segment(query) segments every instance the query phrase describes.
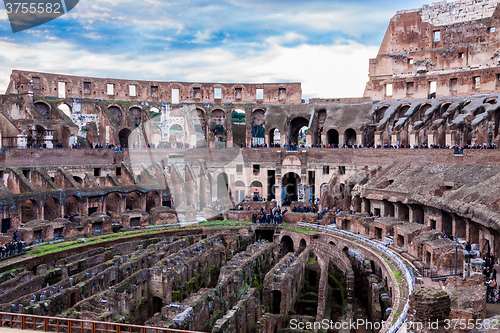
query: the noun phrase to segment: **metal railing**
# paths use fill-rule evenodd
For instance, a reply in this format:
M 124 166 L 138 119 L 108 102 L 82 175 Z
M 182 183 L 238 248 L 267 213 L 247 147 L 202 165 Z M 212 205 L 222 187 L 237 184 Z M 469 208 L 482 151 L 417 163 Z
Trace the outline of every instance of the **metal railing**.
M 25 330 L 49 332 L 64 333 L 195 333 L 197 332 L 179 330 L 157 327 L 150 327 L 137 325 L 114 323 L 75 319 L 40 316 L 25 314 L 10 313 L 0 312 L 0 328 L 12 328 Z
M 386 255 L 393 260 L 393 261 L 403 273 L 408 285 L 408 293 L 411 294 L 415 288 L 415 279 L 412 270 L 406 266 L 404 262 L 388 248 L 381 244 L 370 240 L 364 237 L 342 230 L 329 226 L 316 225 L 307 223 L 299 222 L 299 225 L 315 229 L 318 229 L 334 233 L 351 238 L 355 239 L 363 243 L 370 245 Z M 395 323 L 386 331 L 389 333 L 395 333 L 402 327 L 406 320 L 409 308 L 409 299 L 408 299 L 402 312 Z

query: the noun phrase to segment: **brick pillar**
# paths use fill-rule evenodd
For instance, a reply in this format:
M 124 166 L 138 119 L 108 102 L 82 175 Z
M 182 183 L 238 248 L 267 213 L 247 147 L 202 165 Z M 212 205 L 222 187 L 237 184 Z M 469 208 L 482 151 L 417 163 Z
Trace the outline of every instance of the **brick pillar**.
M 428 145 L 431 146 L 429 145 L 434 145 L 435 143 L 434 138 L 436 135 L 437 134 L 436 131 L 431 131 L 429 132 L 428 133 Z
M 381 140 L 382 133 L 378 131 L 376 133 L 375 131 L 374 140 L 374 144 L 375 146 L 382 145 L 382 138 Z

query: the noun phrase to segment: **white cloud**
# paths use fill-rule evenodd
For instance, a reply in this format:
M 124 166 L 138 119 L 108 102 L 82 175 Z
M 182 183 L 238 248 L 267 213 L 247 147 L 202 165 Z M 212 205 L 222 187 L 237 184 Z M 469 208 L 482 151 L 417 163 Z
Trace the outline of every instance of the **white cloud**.
M 7 11 L 2 9 L 0 9 L 0 21 L 4 21 L 9 19 L 8 18 Z
M 266 42 L 272 45 L 282 45 L 288 43 L 298 42 L 302 42 L 306 40 L 306 37 L 303 36 L 293 32 L 289 32 L 284 35 L 280 36 L 276 36 L 270 37 L 266 40 Z
M 213 39 L 213 35 L 211 31 L 210 30 L 206 30 L 204 31 L 199 31 L 195 34 L 195 38 L 191 41 L 191 43 L 202 44 L 208 44 L 209 41 Z

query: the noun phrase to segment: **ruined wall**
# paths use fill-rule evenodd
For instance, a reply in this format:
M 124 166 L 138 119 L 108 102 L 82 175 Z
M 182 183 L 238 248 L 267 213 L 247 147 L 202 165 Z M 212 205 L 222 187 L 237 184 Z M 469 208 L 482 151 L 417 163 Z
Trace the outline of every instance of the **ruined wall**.
M 412 98 L 430 98 L 495 92 L 498 83 L 499 65 L 497 57 L 499 16 L 498 1 L 457 1 L 450 3 L 439 3 L 425 6 L 421 9 L 400 11 L 392 18 L 376 59 L 370 59 L 370 78 L 365 91 L 365 97 L 369 97 L 373 100 Z
M 82 77 L 58 74 L 54 74 L 14 70 L 11 75 L 11 82 L 6 94 L 17 94 L 26 95 L 30 93 L 36 96 L 52 96 L 62 98 L 96 98 L 112 100 L 138 100 L 154 102 L 162 101 L 176 104 L 183 103 L 249 103 L 300 104 L 302 95 L 300 83 L 252 84 L 200 83 L 169 82 L 128 80 Z M 259 100 L 256 94 L 256 89 L 263 89 L 263 96 Z M 172 89 L 178 89 L 177 95 L 178 101 L 176 102 Z M 215 93 L 216 87 L 221 89 L 220 96 Z M 62 91 L 60 83 L 64 83 Z M 112 88 L 107 87 L 112 84 Z

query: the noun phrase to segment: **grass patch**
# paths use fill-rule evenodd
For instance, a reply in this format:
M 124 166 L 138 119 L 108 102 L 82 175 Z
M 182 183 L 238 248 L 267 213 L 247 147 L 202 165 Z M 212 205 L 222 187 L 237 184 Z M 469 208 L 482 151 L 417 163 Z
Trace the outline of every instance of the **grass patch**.
M 179 226 L 166 226 L 163 228 L 140 230 L 127 231 L 102 235 L 91 236 L 87 237 L 87 241 L 83 242 L 75 239 L 55 244 L 47 244 L 32 248 L 26 252 L 28 254 L 34 257 L 43 256 L 49 254 L 71 249 L 112 241 L 118 239 L 126 239 L 139 236 L 152 236 L 163 233 L 167 231 L 173 231 L 183 229 L 188 229 L 205 228 L 209 229 L 216 228 L 239 228 L 251 225 L 251 221 L 242 221 L 226 220 L 224 221 L 205 221 L 195 224 L 183 227 Z M 82 236 L 81 238 L 86 238 Z

